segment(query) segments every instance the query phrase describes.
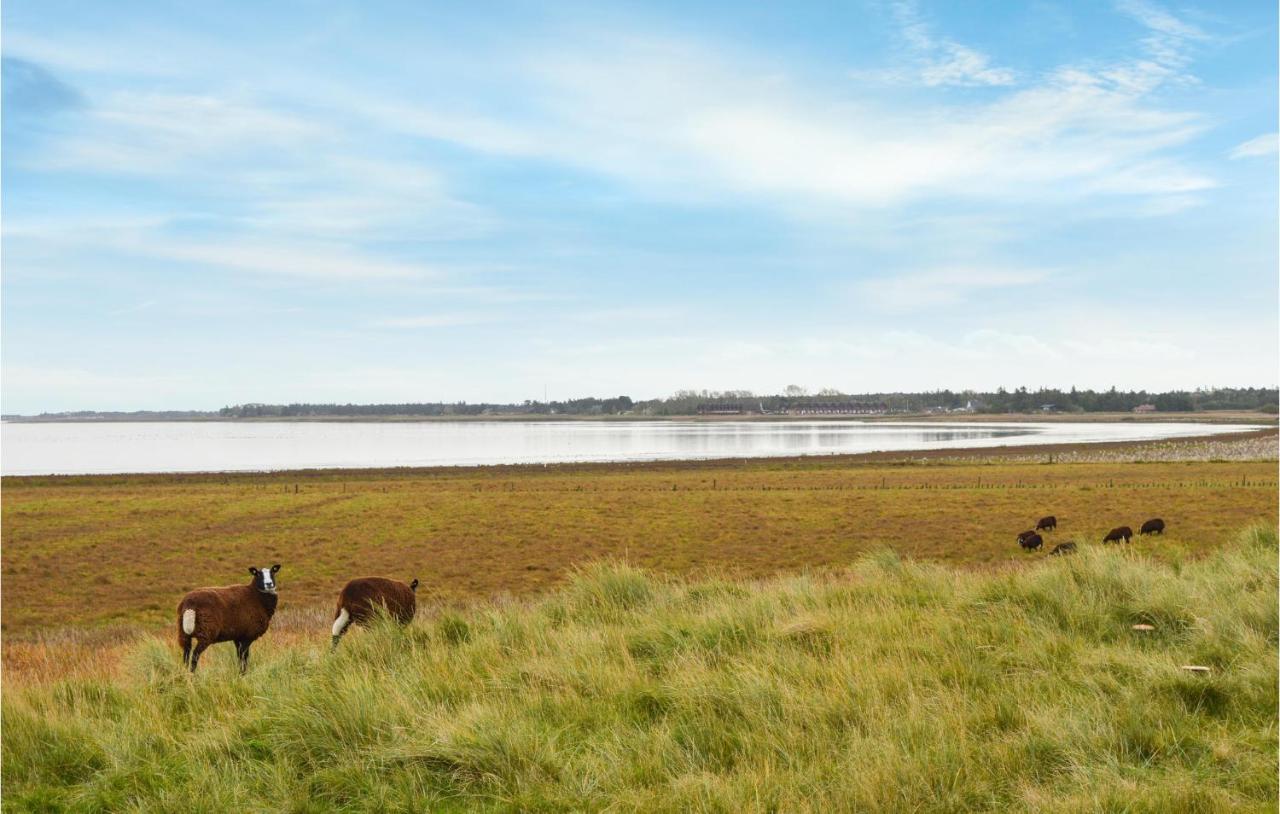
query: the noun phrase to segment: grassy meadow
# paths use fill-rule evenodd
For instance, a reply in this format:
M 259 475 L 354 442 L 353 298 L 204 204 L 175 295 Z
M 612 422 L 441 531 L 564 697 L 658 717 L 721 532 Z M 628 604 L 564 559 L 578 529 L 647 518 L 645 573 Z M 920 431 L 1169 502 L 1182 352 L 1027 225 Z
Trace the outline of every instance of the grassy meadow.
M 182 671 L 170 640 L 149 638 L 129 644 L 111 668 L 89 661 L 54 677 L 8 676 L 3 701 L 3 803 L 5 811 L 647 811 L 1183 812 L 1274 811 L 1277 793 L 1277 536 L 1269 523 L 1226 537 L 1205 557 L 1151 556 L 1152 546 L 1086 547 L 1074 557 L 1046 558 L 1017 569 L 970 569 L 906 560 L 884 548 L 839 569 L 750 581 L 710 577 L 683 579 L 616 563 L 593 563 L 535 600 L 479 602 L 464 610 L 433 608 L 404 630 L 388 624 L 351 634 L 334 656 L 326 652 L 327 636 L 268 633 L 246 678 L 235 674 L 230 646 L 212 649 L 195 677 Z
M 66 628 L 136 632 L 169 631 L 178 597 L 191 588 L 247 580 L 246 567 L 281 562 L 282 612 L 330 605 L 344 579 L 369 573 L 421 579 L 420 602 L 454 606 L 502 595 L 526 596 L 553 588 L 578 564 L 608 557 L 664 573 L 692 575 L 710 571 L 747 578 L 845 565 L 866 551 L 887 547 L 906 557 L 972 567 L 1001 567 L 1045 556 L 1020 552 L 1013 537 L 1045 514 L 1055 514 L 1061 524 L 1044 549 L 1063 539 L 1096 544 L 1109 528 L 1161 515 L 1170 525 L 1166 536 L 1133 543 L 1146 551 L 1204 553 L 1251 522 L 1274 522 L 1278 510 L 1275 461 L 1125 462 L 1086 463 L 904 462 L 834 458 L 628 465 L 595 465 L 355 472 L 335 471 L 262 475 L 101 476 L 77 478 L 5 478 L 3 484 L 3 630 L 8 644 Z M 6 645 L 5 660 L 12 666 L 15 649 Z

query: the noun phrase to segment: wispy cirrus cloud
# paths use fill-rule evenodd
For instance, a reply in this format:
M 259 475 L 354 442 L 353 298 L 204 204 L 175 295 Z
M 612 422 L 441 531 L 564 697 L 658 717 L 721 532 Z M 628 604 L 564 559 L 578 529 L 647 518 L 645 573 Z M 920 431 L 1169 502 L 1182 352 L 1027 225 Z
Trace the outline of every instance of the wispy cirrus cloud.
M 908 272 L 862 280 L 854 286 L 855 296 L 876 310 L 897 313 L 925 310 L 961 302 L 976 294 L 995 290 L 1030 286 L 1044 281 L 1048 275 L 1046 271 L 1035 269 L 964 267 L 951 267 Z
M 1234 159 L 1261 157 L 1277 153 L 1280 148 L 1280 133 L 1273 132 L 1257 136 L 1238 145 L 1230 151 L 1229 158 Z
M 301 280 L 414 281 L 442 281 L 450 276 L 446 270 L 422 263 L 380 257 L 341 241 L 323 240 L 302 243 L 285 239 L 237 236 L 217 239 L 173 236 L 164 222 L 141 221 L 136 227 L 133 221 L 108 221 L 101 225 L 79 222 L 84 231 L 71 234 L 62 224 L 5 224 L 5 241 L 24 248 L 28 245 L 53 247 L 72 257 L 84 257 L 86 253 L 105 253 L 151 259 L 168 265 L 187 264 L 229 274 L 262 276 Z
M 374 324 L 378 327 L 401 329 L 432 329 L 465 326 L 497 322 L 503 319 L 503 315 L 488 313 L 464 312 L 460 313 L 441 313 L 394 317 L 388 317 L 375 320 Z
M 794 210 L 797 205 L 894 206 L 921 200 L 1061 201 L 1100 195 L 1182 195 L 1214 185 L 1211 177 L 1166 153 L 1194 138 L 1205 125 L 1194 112 L 1165 108 L 1153 92 L 1164 83 L 1189 81 L 1190 49 L 1204 34 L 1158 6 L 1131 1 L 1121 8 L 1149 32 L 1133 44 L 1133 56 L 1104 63 L 1066 64 L 1022 78 L 978 50 L 935 33 L 912 2 L 890 6 L 907 45 L 906 66 L 924 86 L 986 86 L 992 95 L 925 106 L 899 104 L 808 81 L 761 55 L 664 33 L 588 31 L 568 45 L 531 42 L 496 59 L 520 105 L 498 108 L 479 98 L 465 108 L 446 100 L 426 105 L 396 94 L 328 87 L 322 97 L 300 87 L 290 110 L 212 94 L 117 93 L 106 97 L 92 113 L 101 133 L 51 146 L 47 161 L 64 166 L 223 172 L 222 155 L 254 194 L 244 220 L 355 231 L 437 227 L 449 234 L 468 235 L 494 227 L 494 216 L 477 203 L 456 196 L 428 164 L 399 167 L 362 149 L 344 129 L 314 116 L 326 104 L 340 103 L 368 129 L 454 144 L 479 153 L 555 162 L 619 180 L 651 196 L 708 201 L 744 194 Z M 248 143 L 274 147 L 270 162 L 241 149 Z M 343 169 L 382 161 L 389 171 L 371 174 Z
M 892 4 L 891 9 L 904 38 L 909 45 L 915 62 L 915 79 L 927 86 L 1005 86 L 1014 84 L 1018 75 L 1011 69 L 994 66 L 987 54 L 944 37 L 940 39 L 922 18 L 915 2 L 903 0 Z M 896 77 L 903 78 L 906 72 L 895 72 Z
M 1065 64 L 1018 83 L 1009 71 L 992 67 L 977 51 L 931 37 L 921 22 L 908 25 L 918 50 L 941 51 L 954 57 L 924 66 L 933 84 L 986 84 L 995 96 L 924 106 L 897 104 L 808 83 L 764 59 L 676 37 L 594 32 L 580 40 L 597 44 L 528 53 L 516 59 L 526 96 L 541 104 L 514 117 L 487 116 L 481 111 L 400 116 L 396 107 L 374 107 L 384 126 L 482 151 L 554 161 L 611 177 L 656 196 L 704 201 L 744 195 L 789 209 L 818 205 L 890 207 L 918 201 L 1064 202 L 1102 195 L 1161 196 L 1211 188 L 1216 182 L 1202 170 L 1188 166 L 1169 151 L 1192 140 L 1207 126 L 1195 112 L 1167 108 L 1155 92 L 1163 83 L 1191 81 L 1186 71 L 1190 34 L 1155 14 L 1148 36 L 1134 43 L 1134 56 L 1100 64 Z

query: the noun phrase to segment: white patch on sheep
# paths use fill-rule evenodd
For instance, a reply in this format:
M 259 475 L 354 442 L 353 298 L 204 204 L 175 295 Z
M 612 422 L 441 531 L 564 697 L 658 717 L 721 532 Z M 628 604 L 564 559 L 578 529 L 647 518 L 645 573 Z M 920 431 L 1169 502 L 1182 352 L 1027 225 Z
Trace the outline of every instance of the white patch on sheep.
M 187 609 L 183 612 L 182 619 L 182 629 L 186 635 L 191 635 L 195 632 L 196 616 L 196 611 L 193 609 Z
M 350 616 L 346 608 L 342 608 L 338 616 L 333 625 L 332 632 L 332 636 L 339 636 L 343 631 L 349 622 Z
M 269 567 L 260 569 L 263 582 L 263 590 L 266 591 L 271 592 L 275 591 L 276 587 L 270 568 Z

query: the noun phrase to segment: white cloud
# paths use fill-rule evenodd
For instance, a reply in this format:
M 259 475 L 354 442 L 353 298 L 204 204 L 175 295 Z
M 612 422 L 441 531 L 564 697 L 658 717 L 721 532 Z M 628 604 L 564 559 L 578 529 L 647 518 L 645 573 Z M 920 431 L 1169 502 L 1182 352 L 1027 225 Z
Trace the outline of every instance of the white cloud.
M 904 0 L 893 4 L 892 9 L 904 37 L 914 53 L 920 82 L 928 86 L 1002 86 L 1014 84 L 1017 75 L 1012 69 L 993 67 L 987 54 L 948 39 L 939 40 L 921 18 L 915 3 Z
M 551 160 L 621 180 L 653 195 L 683 200 L 749 196 L 794 212 L 815 205 L 882 207 L 920 200 L 1070 201 L 1096 195 L 1185 196 L 1213 185 L 1213 180 L 1166 153 L 1194 137 L 1205 124 L 1191 113 L 1162 109 L 1152 92 L 1164 83 L 1193 81 L 1186 71 L 1190 47 L 1203 33 L 1156 6 L 1132 1 L 1121 8 L 1148 30 L 1132 57 L 1102 64 L 1065 65 L 1037 77 L 1019 77 L 977 49 L 934 33 L 910 2 L 891 6 L 909 49 L 906 66 L 924 85 L 987 85 L 991 94 L 925 108 L 882 101 L 860 103 L 847 87 L 825 87 L 761 57 L 670 36 L 593 30 L 574 32 L 570 46 L 560 41 L 495 57 L 487 67 L 520 102 L 479 98 L 426 102 L 396 94 L 371 95 L 363 88 L 281 86 L 274 96 L 296 103 L 290 113 L 247 99 L 212 95 L 114 94 L 98 101 L 94 113 L 106 137 L 68 141 L 50 160 L 88 167 L 160 171 L 178 166 L 193 174 L 224 175 L 228 164 L 245 190 L 245 222 L 276 230 L 380 235 L 391 230 L 469 237 L 495 228 L 491 213 L 451 195 L 439 174 L 362 149 L 337 123 L 320 124 L 315 112 L 338 107 L 378 136 L 409 135 L 460 144 L 478 152 Z M 269 157 L 245 157 L 247 145 L 275 146 Z M 384 165 L 386 172 L 361 173 L 359 163 Z
M 364 144 L 326 115 L 313 109 L 291 110 L 254 99 L 211 93 L 112 92 L 92 97 L 79 125 L 67 134 L 54 137 L 26 162 L 34 170 L 155 178 L 184 185 L 217 201 L 217 213 L 194 211 L 195 216 L 280 237 L 286 234 L 304 240 L 317 234 L 374 240 L 410 231 L 417 240 L 479 236 L 495 226 L 495 217 L 480 207 L 452 196 L 442 173 L 421 161 L 390 158 Z
M 1012 70 L 992 67 L 988 56 L 973 49 L 955 43 L 947 42 L 938 47 L 944 57 L 930 60 L 921 70 L 921 78 L 927 86 L 963 86 L 967 85 L 990 86 L 1001 86 L 1014 84 L 1016 76 Z
M 990 200 L 1017 204 L 1074 201 L 1097 195 L 1182 196 L 1214 186 L 1211 178 L 1168 153 L 1196 136 L 1206 126 L 1194 113 L 1162 108 L 1153 93 L 1164 81 L 1184 81 L 1182 39 L 1156 32 L 1162 51 L 1144 39 L 1141 56 L 1109 64 L 1063 66 L 1019 87 L 1000 89 L 1010 77 L 1001 73 L 985 77 L 998 96 L 918 107 L 852 99 L 846 89 L 824 88 L 759 59 L 669 37 L 615 36 L 598 32 L 581 40 L 595 45 L 536 52 L 517 64 L 526 97 L 540 103 L 518 116 L 488 117 L 477 113 L 392 116 L 396 108 L 374 107 L 382 126 L 436 139 L 453 140 L 479 151 L 548 159 L 613 177 L 658 196 L 694 200 L 749 195 L 753 201 L 776 204 L 792 212 L 816 205 L 887 207 L 920 200 Z M 956 58 L 929 67 L 938 84 L 963 75 L 976 79 L 992 68 L 979 53 L 958 45 L 929 45 Z
M 979 292 L 1007 288 L 1034 285 L 1046 279 L 1047 272 L 1032 269 L 969 268 L 959 267 L 926 270 L 864 280 L 855 285 L 854 291 L 861 301 L 875 309 L 894 313 L 924 310 L 960 302 Z
M 1176 17 L 1156 4 L 1139 0 L 1121 0 L 1117 5 L 1119 9 L 1140 22 L 1154 32 L 1178 40 L 1200 40 L 1207 39 L 1207 35 L 1200 29 Z
M 209 94 L 145 93 L 120 91 L 91 99 L 82 123 L 73 132 L 51 143 L 35 166 L 47 170 L 86 170 L 116 174 L 188 174 L 202 169 L 201 162 L 251 151 L 261 154 L 270 150 L 287 165 L 296 157 L 281 151 L 306 142 L 317 148 L 336 137 L 331 128 L 288 113 L 273 110 L 256 103 Z
M 1244 142 L 1235 147 L 1229 154 L 1231 159 L 1258 157 L 1275 154 L 1280 147 L 1280 134 L 1273 132 L 1255 137 Z
M 206 242 L 191 240 L 164 240 L 147 238 L 114 242 L 115 247 L 135 254 L 241 272 L 316 280 L 367 279 L 389 279 L 412 280 L 437 279 L 444 275 L 441 271 L 415 264 L 377 258 L 340 244 L 314 242 L 307 244 L 245 240 Z
M 403 317 L 390 317 L 377 320 L 374 325 L 382 327 L 405 329 L 428 329 L 453 327 L 495 322 L 502 320 L 501 315 L 476 313 L 442 313 Z

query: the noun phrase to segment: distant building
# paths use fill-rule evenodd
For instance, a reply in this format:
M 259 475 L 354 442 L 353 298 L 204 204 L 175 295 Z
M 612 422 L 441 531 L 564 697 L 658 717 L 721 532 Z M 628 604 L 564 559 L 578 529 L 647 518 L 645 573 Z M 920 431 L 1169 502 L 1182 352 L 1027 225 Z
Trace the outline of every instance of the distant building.
M 1153 404 L 1148 403 L 1139 405 L 1133 408 L 1132 412 L 1137 413 L 1149 413 L 1156 412 L 1158 408 Z
M 1059 410 L 1055 404 L 1043 404 L 1039 407 L 1041 412 L 1048 413 L 1056 412 Z
M 700 415 L 738 415 L 746 412 L 742 404 L 736 403 L 706 403 L 697 405 L 697 413 Z
M 811 402 L 790 406 L 786 411 L 792 415 L 866 415 L 883 414 L 889 412 L 887 404 L 879 403 L 844 401 L 836 402 Z

